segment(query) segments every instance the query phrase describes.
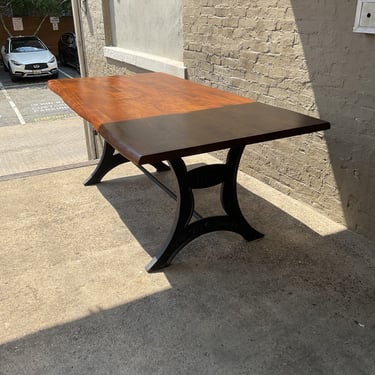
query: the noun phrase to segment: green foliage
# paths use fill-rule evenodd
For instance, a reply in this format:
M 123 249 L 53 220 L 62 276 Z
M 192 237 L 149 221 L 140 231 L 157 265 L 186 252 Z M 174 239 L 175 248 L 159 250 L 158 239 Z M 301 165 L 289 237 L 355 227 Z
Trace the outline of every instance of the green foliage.
M 71 0 L 12 0 L 8 3 L 12 7 L 13 16 L 43 16 L 47 15 L 52 16 L 56 16 L 71 15 Z

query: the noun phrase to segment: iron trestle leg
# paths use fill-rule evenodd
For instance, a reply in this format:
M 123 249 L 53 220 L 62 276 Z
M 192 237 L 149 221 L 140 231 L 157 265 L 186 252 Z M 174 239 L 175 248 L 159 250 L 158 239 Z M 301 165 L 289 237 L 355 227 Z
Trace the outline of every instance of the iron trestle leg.
M 119 153 L 115 153 L 115 150 L 112 145 L 105 141 L 104 143 L 103 150 L 101 157 L 96 167 L 92 173 L 83 184 L 87 186 L 98 184 L 106 174 L 117 166 L 130 161 Z M 170 169 L 167 165 L 162 162 L 152 163 L 158 172 L 165 171 Z
M 177 203 L 177 207 L 175 219 L 172 229 L 168 238 L 158 255 L 154 257 L 146 267 L 147 272 L 152 272 L 163 268 L 169 265 L 173 259 L 184 246 L 199 236 L 214 231 L 225 230 L 239 233 L 245 240 L 250 241 L 263 237 L 263 234 L 259 232 L 249 225 L 242 213 L 239 206 L 237 194 L 237 175 L 239 164 L 244 148 L 245 147 L 231 148 L 228 153 L 226 163 L 202 166 L 189 171 L 187 171 L 186 165 L 182 159 L 171 160 L 168 162 L 176 177 L 178 186 Z M 206 217 L 190 223 L 194 210 L 194 202 L 193 189 L 208 188 L 216 185 L 221 183 L 221 193 L 220 200 L 226 215 Z

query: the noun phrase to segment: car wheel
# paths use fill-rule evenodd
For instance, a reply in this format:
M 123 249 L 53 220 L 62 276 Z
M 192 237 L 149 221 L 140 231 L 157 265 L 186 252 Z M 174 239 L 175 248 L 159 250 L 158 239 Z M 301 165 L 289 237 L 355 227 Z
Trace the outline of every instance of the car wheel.
M 57 72 L 53 74 L 51 78 L 53 79 L 57 79 L 59 76 L 59 72 Z
M 59 61 L 62 66 L 66 66 L 66 62 L 65 58 L 63 54 L 59 54 Z
M 10 68 L 9 67 L 9 71 L 10 77 L 13 83 L 14 82 L 18 82 L 20 79 L 20 77 L 16 75 L 13 74 Z
M 76 64 L 75 68 L 78 73 L 82 73 L 80 71 L 80 65 L 78 60 L 76 63 Z

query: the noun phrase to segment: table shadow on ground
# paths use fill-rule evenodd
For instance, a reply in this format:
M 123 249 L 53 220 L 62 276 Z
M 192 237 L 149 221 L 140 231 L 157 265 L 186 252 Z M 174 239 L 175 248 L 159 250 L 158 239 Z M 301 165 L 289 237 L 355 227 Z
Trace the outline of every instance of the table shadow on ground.
M 375 299 L 374 260 L 365 242 L 345 231 L 323 237 L 270 203 L 239 185 L 239 196 L 243 211 L 254 226 L 265 233 L 265 238 L 255 242 L 246 242 L 239 235 L 227 232 L 210 233 L 190 243 L 164 272 L 170 283 L 171 288 L 107 310 L 95 312 L 86 317 L 38 332 L 0 346 L 0 373 L 9 374 L 188 374 L 337 374 L 371 374 L 375 367 L 373 349 L 375 342 Z M 124 229 L 128 228 L 151 257 L 168 233 L 175 202 L 142 174 L 129 177 L 105 181 L 97 186 L 104 198 L 108 200 L 124 222 Z M 206 192 L 199 211 L 209 210 L 216 198 L 216 192 Z M 164 181 L 173 184 L 170 172 L 161 176 Z

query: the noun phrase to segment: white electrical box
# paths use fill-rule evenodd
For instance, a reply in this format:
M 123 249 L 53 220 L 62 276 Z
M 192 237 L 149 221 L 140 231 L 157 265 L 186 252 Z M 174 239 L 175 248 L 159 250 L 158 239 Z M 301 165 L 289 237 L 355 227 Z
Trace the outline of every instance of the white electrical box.
M 354 32 L 375 34 L 375 0 L 358 0 L 354 27 L 353 30 Z

